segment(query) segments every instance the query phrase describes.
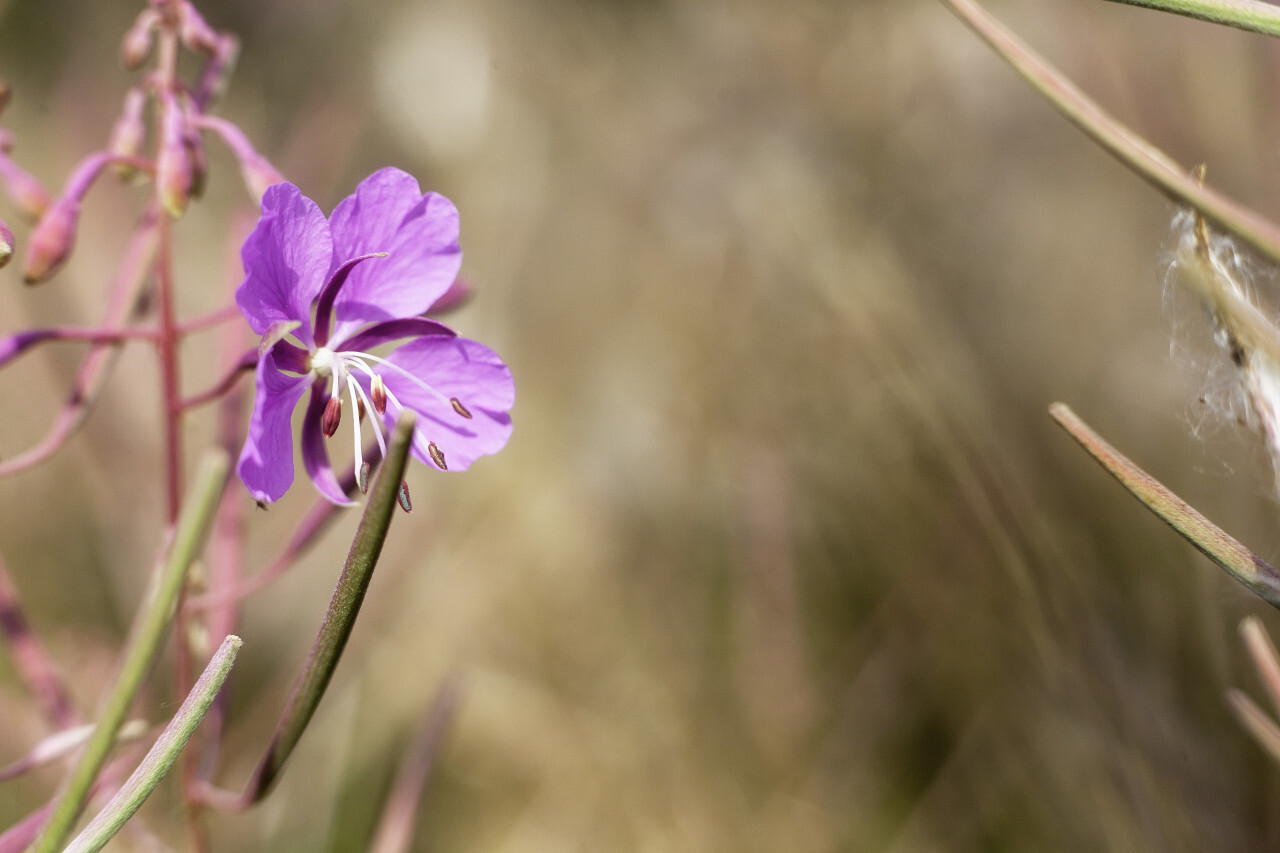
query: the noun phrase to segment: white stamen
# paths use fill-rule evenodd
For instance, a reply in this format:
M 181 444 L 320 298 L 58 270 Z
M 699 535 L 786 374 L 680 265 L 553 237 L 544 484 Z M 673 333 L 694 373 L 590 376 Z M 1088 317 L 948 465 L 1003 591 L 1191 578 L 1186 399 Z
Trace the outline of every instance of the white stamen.
M 370 418 L 375 426 L 375 438 L 384 459 L 387 451 L 384 436 L 385 427 L 383 422 L 381 416 L 376 416 Z M 365 403 L 367 408 L 372 410 L 372 403 L 368 396 L 362 387 L 356 382 L 353 386 Z
M 361 419 L 359 415 L 359 398 L 357 394 L 357 384 L 353 377 L 347 371 L 346 378 L 351 401 L 353 417 L 354 453 L 354 468 L 358 472 L 363 462 L 362 453 L 361 426 Z
M 452 409 L 451 398 L 446 396 L 431 385 L 398 365 L 383 358 L 366 353 L 353 354 L 358 357 L 352 360 L 368 359 L 393 370 L 414 383 Z M 339 353 L 343 356 L 347 356 L 347 353 Z

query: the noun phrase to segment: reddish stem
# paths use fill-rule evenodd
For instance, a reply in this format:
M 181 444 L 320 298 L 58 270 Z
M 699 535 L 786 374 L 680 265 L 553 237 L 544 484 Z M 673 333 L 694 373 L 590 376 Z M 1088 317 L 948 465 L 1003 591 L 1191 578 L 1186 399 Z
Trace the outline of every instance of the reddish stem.
M 41 463 L 56 453 L 87 417 L 94 401 L 105 384 L 118 351 L 117 342 L 96 343 L 81 363 L 71 396 L 40 444 L 0 464 L 0 477 L 17 473 Z M 119 271 L 111 287 L 108 306 L 102 325 L 106 328 L 122 327 L 135 313 L 154 262 L 158 230 L 155 207 L 151 206 L 146 212 L 136 229 Z
M 180 336 L 184 336 L 213 326 L 239 318 L 241 314 L 240 309 L 233 304 L 201 316 L 177 324 L 177 329 Z
M 185 410 L 197 407 L 221 398 L 230 391 L 244 374 L 254 369 L 258 358 L 256 350 L 251 350 L 243 355 L 214 387 L 208 390 L 180 400 L 180 407 Z M 233 450 L 232 456 L 236 455 Z
M 32 631 L 21 609 L 16 590 L 4 562 L 0 559 L 0 628 L 8 639 L 16 669 L 43 709 L 46 717 L 55 728 L 64 729 L 79 725 L 81 719 L 60 679 L 50 656 Z

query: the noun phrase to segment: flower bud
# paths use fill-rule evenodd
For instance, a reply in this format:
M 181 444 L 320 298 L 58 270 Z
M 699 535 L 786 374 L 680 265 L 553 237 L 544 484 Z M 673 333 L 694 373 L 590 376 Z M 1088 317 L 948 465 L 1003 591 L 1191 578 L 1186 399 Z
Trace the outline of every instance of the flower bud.
M 156 164 L 156 182 L 161 204 L 172 217 L 177 218 L 183 214 L 191 198 L 193 181 L 192 166 L 186 139 L 185 118 L 176 97 L 170 94 L 162 97 L 161 139 Z
M 24 281 L 28 284 L 36 284 L 48 279 L 66 261 L 74 245 L 80 210 L 80 203 L 76 198 L 64 197 L 55 201 L 38 222 L 30 237 L 23 271 Z
M 242 177 L 250 194 L 256 201 L 260 201 L 267 188 L 274 184 L 284 182 L 284 178 L 267 159 L 254 153 L 241 158 L 241 165 Z
M 135 88 L 128 91 L 121 114 L 113 126 L 108 150 L 113 154 L 128 157 L 136 157 L 141 155 L 146 135 L 146 129 L 143 117 L 146 101 L 146 94 L 140 89 Z M 137 169 L 129 164 L 118 164 L 114 167 L 120 177 L 127 180 L 135 174 Z
M 224 92 L 238 57 L 239 43 L 235 37 L 230 35 L 218 36 L 216 47 L 209 56 L 201 73 L 194 97 L 197 102 L 202 108 L 221 97 Z
M 13 252 L 14 237 L 12 231 L 6 223 L 0 220 L 0 268 L 8 263 L 12 256 Z
M 7 192 L 12 202 L 24 215 L 33 220 L 39 220 L 49 208 L 52 202 L 49 193 L 38 180 L 15 164 L 9 157 L 0 154 L 0 178 L 4 181 Z
M 220 40 L 217 34 L 189 2 L 179 2 L 178 7 L 178 33 L 183 46 L 192 51 L 212 55 L 216 53 L 219 47 Z
M 341 416 L 341 399 L 338 397 L 331 397 L 328 401 L 321 418 L 321 428 L 325 437 L 332 437 L 336 432 L 340 424 Z
M 146 59 L 152 47 L 152 36 L 154 28 L 160 19 L 159 13 L 153 8 L 147 8 L 140 13 L 133 24 L 124 36 L 122 44 L 122 59 L 125 67 L 132 70 L 138 68 Z

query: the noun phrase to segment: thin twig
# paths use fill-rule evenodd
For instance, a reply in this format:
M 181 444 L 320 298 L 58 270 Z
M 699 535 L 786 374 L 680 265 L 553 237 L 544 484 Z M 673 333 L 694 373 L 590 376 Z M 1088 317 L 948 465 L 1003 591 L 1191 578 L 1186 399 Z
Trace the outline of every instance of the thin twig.
M 53 726 L 59 730 L 79 725 L 83 721 L 71 701 L 50 655 L 33 632 L 21 608 L 16 589 L 4 561 L 0 557 L 0 626 L 9 641 L 15 666 L 19 674 Z
M 1105 111 L 1062 74 L 972 0 L 941 0 L 1002 57 L 1040 94 L 1098 144 L 1172 200 L 1191 206 L 1217 226 L 1236 235 L 1274 263 L 1280 264 L 1280 227 L 1254 211 L 1199 183 L 1171 158 Z
M 1280 608 L 1280 573 L 1246 547 L 1223 531 L 1180 498 L 1116 450 L 1083 422 L 1065 404 L 1055 403 L 1049 409 L 1051 416 L 1061 426 L 1114 477 L 1153 512 L 1234 578 L 1272 606 Z
M 0 463 L 0 477 L 11 475 L 35 466 L 54 455 L 84 422 L 108 379 L 119 350 L 117 343 L 101 343 L 94 346 L 81 362 L 71 396 L 40 443 L 21 454 Z M 121 328 L 136 312 L 141 302 L 158 246 L 156 219 L 156 209 L 153 205 L 147 211 L 136 229 L 111 289 L 110 301 L 102 325 L 106 328 Z

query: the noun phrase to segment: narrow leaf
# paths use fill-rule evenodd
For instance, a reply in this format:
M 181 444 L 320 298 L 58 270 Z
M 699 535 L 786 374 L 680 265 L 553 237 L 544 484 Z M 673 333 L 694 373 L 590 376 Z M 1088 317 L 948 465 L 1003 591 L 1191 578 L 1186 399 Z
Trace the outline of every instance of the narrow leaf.
M 1271 36 L 1280 36 L 1280 9 L 1259 0 L 1110 0 L 1114 2 L 1168 12 Z
M 1201 514 L 1116 450 L 1083 422 L 1064 403 L 1055 403 L 1050 408 L 1051 417 L 1062 427 L 1113 476 L 1151 510 L 1234 578 L 1271 605 L 1280 609 L 1280 573 L 1243 545 L 1216 526 Z
M 230 634 L 224 640 L 179 710 L 138 767 L 107 805 L 66 848 L 65 853 L 96 853 L 114 836 L 142 805 L 169 770 L 203 718 L 227 678 L 242 643 L 239 637 Z
M 217 509 L 229 467 L 227 455 L 220 450 L 207 453 L 186 498 L 165 558 L 161 560 L 152 576 L 145 601 L 136 618 L 125 649 L 119 675 L 101 704 L 95 729 L 78 761 L 61 789 L 48 822 L 33 847 L 34 853 L 49 853 L 60 848 L 69 833 L 110 750 L 136 694 L 166 639 L 189 568 L 202 549 Z
M 246 806 L 262 798 L 269 791 L 312 717 L 327 687 L 351 632 L 389 529 L 407 462 L 415 422 L 412 413 L 405 411 L 399 418 L 389 445 L 387 457 L 369 493 L 369 499 L 329 606 L 303 671 L 298 677 L 267 751 L 242 796 L 224 805 Z

